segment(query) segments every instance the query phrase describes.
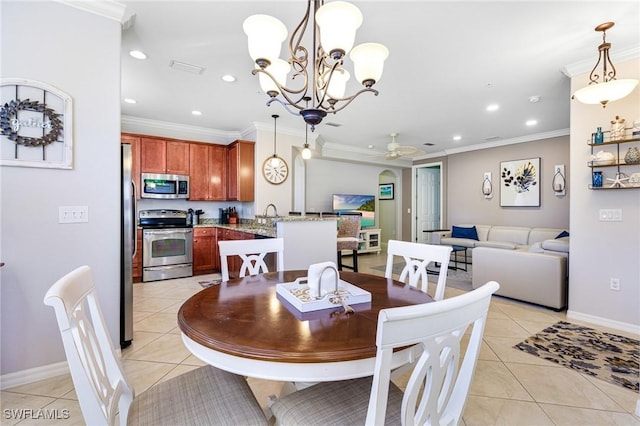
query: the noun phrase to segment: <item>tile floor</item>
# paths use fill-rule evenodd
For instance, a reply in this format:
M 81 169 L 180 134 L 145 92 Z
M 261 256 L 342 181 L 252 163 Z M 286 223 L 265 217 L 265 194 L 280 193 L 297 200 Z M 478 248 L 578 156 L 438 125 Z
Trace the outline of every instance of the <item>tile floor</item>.
M 551 324 L 566 318 L 565 314 L 500 298 L 494 296 L 488 317 L 483 346 L 463 419 L 465 426 L 485 425 L 640 425 L 640 418 L 633 415 L 638 398 L 637 394 L 600 380 L 589 377 L 514 349 L 513 345 Z M 176 314 L 183 301 L 202 288 L 197 282 L 208 279 L 212 276 L 201 276 L 185 279 L 137 284 L 134 288 L 134 343 L 123 352 L 124 366 L 138 394 L 157 383 L 202 365 L 200 361 L 191 355 L 183 346 L 176 323 Z M 19 424 L 33 424 L 80 425 L 84 423 L 70 377 L 66 375 L 1 391 L 2 425 Z M 7 410 L 22 408 L 32 410 L 45 408 L 59 414 L 60 419 L 43 421 L 38 419 L 15 421 Z M 268 395 L 279 393 L 284 383 L 250 379 L 250 383 L 260 402 L 266 405 Z M 359 257 L 360 271 L 380 275 L 384 273 L 369 267 L 385 264 L 385 254 L 366 254 Z M 450 297 L 462 292 L 448 287 L 446 296 Z

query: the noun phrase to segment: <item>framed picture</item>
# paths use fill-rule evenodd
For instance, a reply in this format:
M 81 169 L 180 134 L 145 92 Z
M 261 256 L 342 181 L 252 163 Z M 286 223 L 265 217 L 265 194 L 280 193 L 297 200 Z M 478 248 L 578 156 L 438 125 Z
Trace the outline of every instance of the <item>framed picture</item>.
M 393 200 L 394 198 L 394 184 L 392 183 L 388 183 L 384 184 L 379 184 L 379 199 L 382 200 Z
M 503 207 L 540 207 L 540 157 L 528 159 L 500 162 L 500 205 Z

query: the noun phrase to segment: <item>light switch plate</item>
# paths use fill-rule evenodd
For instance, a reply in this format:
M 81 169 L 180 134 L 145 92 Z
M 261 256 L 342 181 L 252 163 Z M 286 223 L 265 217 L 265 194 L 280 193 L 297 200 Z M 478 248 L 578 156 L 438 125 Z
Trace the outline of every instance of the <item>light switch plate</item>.
M 599 212 L 599 221 L 607 221 L 614 222 L 612 221 L 621 222 L 622 220 L 622 210 L 620 209 L 600 209 Z
M 83 223 L 89 221 L 88 216 L 88 206 L 59 206 L 59 223 Z

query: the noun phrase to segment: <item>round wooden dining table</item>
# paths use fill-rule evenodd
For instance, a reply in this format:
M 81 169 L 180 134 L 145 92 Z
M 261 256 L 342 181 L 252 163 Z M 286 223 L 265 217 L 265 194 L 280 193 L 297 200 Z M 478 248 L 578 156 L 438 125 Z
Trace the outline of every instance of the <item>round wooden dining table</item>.
M 178 322 L 184 344 L 199 359 L 218 368 L 246 376 L 270 380 L 301 382 L 336 381 L 373 375 L 377 347 L 376 336 L 378 312 L 383 309 L 432 302 L 432 298 L 418 289 L 394 280 L 368 274 L 340 271 L 340 279 L 370 292 L 372 301 L 353 305 L 354 313 L 346 314 L 342 305 L 318 311 L 301 312 L 276 293 L 276 284 L 293 282 L 297 277 L 305 277 L 307 270 L 274 272 L 230 280 L 200 291 L 185 302 L 178 311 Z M 394 353 L 393 365 L 400 366 L 411 361 L 416 352 L 412 347 Z

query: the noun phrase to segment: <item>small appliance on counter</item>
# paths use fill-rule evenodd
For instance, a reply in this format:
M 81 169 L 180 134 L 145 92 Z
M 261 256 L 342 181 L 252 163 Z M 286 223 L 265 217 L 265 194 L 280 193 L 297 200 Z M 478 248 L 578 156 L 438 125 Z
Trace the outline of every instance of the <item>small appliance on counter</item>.
M 237 211 L 235 207 L 230 207 L 226 209 L 220 208 L 219 211 L 219 220 L 220 224 L 235 224 L 239 222 L 238 215 Z
M 204 214 L 204 211 L 200 209 L 193 211 L 193 219 L 192 221 L 193 225 L 197 225 L 200 224 L 200 216 Z

